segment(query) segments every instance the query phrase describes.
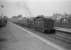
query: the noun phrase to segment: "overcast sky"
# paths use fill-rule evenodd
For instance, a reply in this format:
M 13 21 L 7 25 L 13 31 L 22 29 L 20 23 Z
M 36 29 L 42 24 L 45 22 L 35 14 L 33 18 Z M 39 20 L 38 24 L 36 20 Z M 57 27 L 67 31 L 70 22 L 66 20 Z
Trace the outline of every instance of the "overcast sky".
M 31 15 L 35 16 L 43 14 L 44 15 L 50 15 L 54 13 L 71 13 L 71 0 L 2 0 L 2 1 L 5 6 L 3 10 L 4 14 L 10 17 L 14 15 L 21 14 L 24 16 L 26 16 L 29 15 L 27 16 Z

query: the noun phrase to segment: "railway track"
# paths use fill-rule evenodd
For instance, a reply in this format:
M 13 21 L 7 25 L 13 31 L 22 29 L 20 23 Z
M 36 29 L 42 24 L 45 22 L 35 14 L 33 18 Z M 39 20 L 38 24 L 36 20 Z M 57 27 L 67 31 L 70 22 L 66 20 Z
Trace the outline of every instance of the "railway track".
M 62 45 L 63 44 L 63 47 L 66 44 L 66 45 L 71 46 L 71 34 L 67 34 L 68 33 L 62 32 L 62 31 L 56 31 L 56 33 L 51 35 L 48 35 L 48 39 L 55 42 L 55 43 L 59 43 L 59 45 Z M 63 43 L 64 43 L 64 44 Z
M 71 29 L 61 28 L 58 27 L 56 30 L 55 38 L 56 38 L 68 43 L 71 43 Z

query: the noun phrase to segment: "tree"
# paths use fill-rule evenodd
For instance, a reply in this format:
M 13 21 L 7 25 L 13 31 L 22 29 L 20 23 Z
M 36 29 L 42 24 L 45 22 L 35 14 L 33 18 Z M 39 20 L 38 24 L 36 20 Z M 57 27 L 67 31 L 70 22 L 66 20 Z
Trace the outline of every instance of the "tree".
M 18 15 L 17 18 L 21 18 L 22 16 L 23 15 Z

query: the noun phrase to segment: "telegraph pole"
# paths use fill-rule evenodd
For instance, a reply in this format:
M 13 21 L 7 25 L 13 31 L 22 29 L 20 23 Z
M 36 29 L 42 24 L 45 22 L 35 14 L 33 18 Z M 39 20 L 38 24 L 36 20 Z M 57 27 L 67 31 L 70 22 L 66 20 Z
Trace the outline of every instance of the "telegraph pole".
M 29 18 L 33 16 L 30 10 L 30 9 L 26 3 L 25 1 L 24 3 L 24 7 L 27 14 L 26 14 Z

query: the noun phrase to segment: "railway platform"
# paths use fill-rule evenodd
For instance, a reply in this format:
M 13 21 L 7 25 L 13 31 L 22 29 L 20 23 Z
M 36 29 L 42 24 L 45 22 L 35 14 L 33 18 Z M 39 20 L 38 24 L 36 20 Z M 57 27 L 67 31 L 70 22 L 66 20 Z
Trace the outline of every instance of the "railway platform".
M 55 27 L 56 30 L 60 31 L 67 32 L 71 33 L 71 29 L 69 28 L 65 28 L 59 27 Z

